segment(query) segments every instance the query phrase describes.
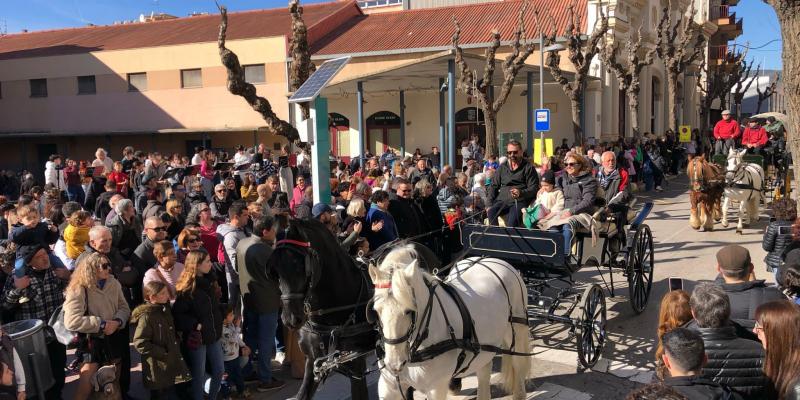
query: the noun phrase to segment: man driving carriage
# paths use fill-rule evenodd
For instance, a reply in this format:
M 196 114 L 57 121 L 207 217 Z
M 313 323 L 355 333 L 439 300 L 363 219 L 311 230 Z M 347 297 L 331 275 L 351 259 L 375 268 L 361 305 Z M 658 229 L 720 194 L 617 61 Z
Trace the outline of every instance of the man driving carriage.
M 504 213 L 506 226 L 517 227 L 522 225 L 521 210 L 527 207 L 535 197 L 539 189 L 539 176 L 531 163 L 523 158 L 521 143 L 513 139 L 507 145 L 507 162 L 503 163 L 496 173 L 488 190 L 488 200 L 491 206 L 488 210 L 489 224 L 498 225 L 498 217 Z
M 751 118 L 748 123 L 748 127 L 744 131 L 742 138 L 742 147 L 746 148 L 748 154 L 753 154 L 764 155 L 764 149 L 767 144 L 767 134 L 765 129 L 761 127 L 757 119 Z
M 718 121 L 714 127 L 713 134 L 716 141 L 714 148 L 714 154 L 727 154 L 731 148 L 735 148 L 735 142 L 741 135 L 739 123 L 734 119 L 733 119 L 729 110 L 724 110 L 722 113 L 722 120 Z

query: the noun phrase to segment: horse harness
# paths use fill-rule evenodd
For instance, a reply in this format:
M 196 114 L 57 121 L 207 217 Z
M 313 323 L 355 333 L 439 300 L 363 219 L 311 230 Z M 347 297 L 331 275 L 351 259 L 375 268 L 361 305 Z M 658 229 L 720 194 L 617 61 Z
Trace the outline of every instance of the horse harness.
M 764 191 L 763 184 L 763 176 L 761 180 L 761 187 L 757 189 L 754 185 L 753 174 L 748 174 L 747 171 L 748 163 L 740 162 L 732 172 L 731 170 L 732 178 L 729 180 L 726 179 L 726 188 L 749 190 L 751 191 L 747 198 L 748 201 L 752 199 L 754 192 L 758 192 L 760 193 Z M 744 181 L 746 178 L 746 182 L 738 183 L 736 181 Z M 737 179 L 740 175 L 742 177 Z
M 703 170 L 704 166 L 704 162 L 697 157 L 692 159 L 693 173 L 690 177 L 690 189 L 702 192 L 708 190 L 710 187 L 719 185 L 723 183 L 722 179 L 707 179 Z M 717 166 L 712 164 L 708 166 L 717 172 L 718 177 L 720 172 L 716 170 Z M 700 169 L 697 165 L 699 159 Z
M 295 292 L 281 295 L 281 301 L 304 300 L 304 311 L 307 317 L 306 322 L 300 329 L 321 336 L 329 336 L 330 340 L 327 347 L 327 354 L 320 358 L 325 359 L 333 357 L 336 352 L 340 339 L 354 337 L 373 331 L 373 325 L 369 322 L 356 323 L 356 312 L 361 306 L 365 306 L 369 301 L 359 301 L 366 292 L 367 298 L 371 298 L 373 292 L 370 287 L 368 278 L 363 268 L 359 268 L 362 281 L 356 303 L 327 308 L 313 309 L 310 303 L 310 293 L 319 281 L 321 273 L 318 252 L 311 247 L 310 241 L 284 239 L 276 242 L 275 250 L 284 249 L 303 255 L 305 259 L 305 272 L 307 283 L 306 291 L 302 293 Z M 352 311 L 344 323 L 340 325 L 327 325 L 312 321 L 312 317 L 318 317 L 348 310 Z M 324 348 L 322 341 L 319 346 Z
M 471 364 L 481 351 L 514 356 L 532 356 L 534 353 L 522 353 L 492 345 L 480 343 L 470 312 L 456 288 L 441 279 L 423 279 L 428 289 L 429 296 L 420 318 L 421 322 L 417 330 L 417 316 L 415 311 L 409 311 L 412 323 L 405 334 L 397 338 L 387 338 L 383 333 L 383 329 L 378 318 L 377 324 L 380 335 L 380 339 L 383 343 L 393 345 L 408 343 L 408 363 L 418 363 L 433 359 L 452 350 L 460 350 L 455 367 L 451 376 L 456 377 L 468 370 Z M 428 338 L 433 309 L 434 298 L 442 313 L 448 334 L 448 338 L 421 349 L 422 343 Z M 462 320 L 462 337 L 458 338 L 451 322 L 447 315 L 437 288 L 441 288 L 453 301 L 457 307 Z M 510 294 L 505 284 L 496 272 L 487 268 L 500 282 L 505 292 L 509 308 L 508 323 L 528 325 L 527 315 L 523 317 L 513 316 Z M 466 268 L 457 272 L 461 273 L 479 263 L 484 258 L 475 258 Z M 375 289 L 391 289 L 391 282 L 375 284 Z M 516 339 L 512 328 L 512 337 L 511 348 L 514 348 Z M 473 355 L 465 365 L 467 353 Z M 378 353 L 382 356 L 382 350 L 379 345 Z

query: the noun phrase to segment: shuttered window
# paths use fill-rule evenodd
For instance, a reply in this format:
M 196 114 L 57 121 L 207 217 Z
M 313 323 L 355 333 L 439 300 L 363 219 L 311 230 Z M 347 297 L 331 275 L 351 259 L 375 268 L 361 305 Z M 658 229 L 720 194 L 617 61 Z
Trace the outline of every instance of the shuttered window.
M 131 91 L 147 91 L 147 77 L 146 73 L 129 73 L 128 76 L 128 85 L 129 83 L 128 90 Z
M 181 88 L 198 88 L 202 87 L 202 78 L 201 69 L 188 69 L 184 70 L 181 70 Z
M 244 68 L 245 74 L 245 78 L 246 82 L 253 84 L 266 83 L 265 74 L 265 64 L 256 64 L 254 65 L 245 65 Z
M 95 76 L 81 76 L 77 77 L 78 83 L 78 94 L 84 95 L 91 94 L 96 94 L 96 87 Z
M 47 79 L 32 79 L 28 82 L 30 82 L 30 97 L 48 97 L 47 86 Z

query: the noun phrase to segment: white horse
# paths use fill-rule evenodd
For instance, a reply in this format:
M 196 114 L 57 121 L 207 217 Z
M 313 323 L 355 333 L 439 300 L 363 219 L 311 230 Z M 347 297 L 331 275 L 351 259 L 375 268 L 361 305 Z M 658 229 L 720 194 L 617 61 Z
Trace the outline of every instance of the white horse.
M 492 360 L 497 353 L 491 349 L 500 349 L 526 355 L 503 354 L 501 373 L 505 390 L 513 394 L 513 399 L 524 399 L 526 395 L 525 381 L 530 369 L 530 342 L 528 325 L 524 323 L 527 313 L 527 289 L 518 272 L 510 265 L 502 260 L 487 258 L 470 258 L 460 261 L 451 270 L 445 282 L 455 289 L 469 313 L 475 335 L 483 349 L 476 354 L 466 349 L 463 362 L 458 364 L 461 348 L 453 348 L 421 361 L 414 358 L 426 349 L 450 341 L 452 337 L 449 328 L 456 339 L 465 339 L 462 315 L 454 298 L 444 290 L 441 280 L 419 268 L 416 253 L 407 245 L 392 251 L 378 267 L 370 266 L 370 274 L 375 284 L 374 308 L 378 315 L 385 351 L 378 389 L 379 399 L 400 399 L 409 386 L 425 394 L 429 400 L 442 400 L 448 398 L 448 385 L 452 378 L 478 374 L 478 399 L 490 399 Z
M 741 235 L 744 227 L 759 220 L 759 204 L 764 198 L 764 172 L 761 166 L 757 164 L 742 162 L 742 157 L 746 154 L 746 150 L 738 151 L 732 148 L 729 152 L 727 159 L 727 164 L 725 177 L 726 183 L 722 208 L 722 218 L 721 223 L 723 227 L 728 227 L 727 212 L 732 201 L 739 201 L 738 223 L 735 231 Z

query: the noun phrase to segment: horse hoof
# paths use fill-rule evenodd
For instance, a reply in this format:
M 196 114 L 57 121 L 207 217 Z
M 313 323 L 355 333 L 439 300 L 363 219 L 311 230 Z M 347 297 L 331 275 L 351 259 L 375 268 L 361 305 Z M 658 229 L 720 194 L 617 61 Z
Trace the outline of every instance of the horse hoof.
M 691 229 L 698 230 L 701 228 L 699 226 L 690 226 L 693 228 Z
M 743 231 L 739 229 L 737 229 L 736 232 L 737 234 L 742 235 L 743 233 Z
M 721 225 L 726 228 L 729 226 L 729 223 L 725 221 L 723 221 L 722 220 Z
M 460 393 L 460 392 L 462 388 L 462 382 L 461 378 L 452 378 L 449 384 L 449 390 L 450 392 L 455 394 Z

